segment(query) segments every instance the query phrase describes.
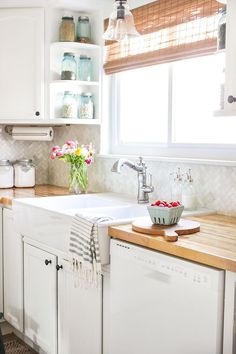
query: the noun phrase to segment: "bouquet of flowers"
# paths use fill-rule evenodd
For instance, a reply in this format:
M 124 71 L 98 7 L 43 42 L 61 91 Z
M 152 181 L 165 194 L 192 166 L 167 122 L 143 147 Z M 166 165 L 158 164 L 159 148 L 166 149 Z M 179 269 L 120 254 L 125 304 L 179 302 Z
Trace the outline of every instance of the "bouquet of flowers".
M 69 163 L 70 167 L 69 184 L 70 191 L 76 193 L 86 193 L 87 191 L 88 183 L 87 166 L 93 162 L 93 157 L 95 152 L 91 143 L 88 145 L 81 145 L 76 141 L 72 141 L 68 140 L 62 147 L 58 146 L 52 147 L 50 154 L 50 158 L 53 160 L 57 158 L 65 162 Z

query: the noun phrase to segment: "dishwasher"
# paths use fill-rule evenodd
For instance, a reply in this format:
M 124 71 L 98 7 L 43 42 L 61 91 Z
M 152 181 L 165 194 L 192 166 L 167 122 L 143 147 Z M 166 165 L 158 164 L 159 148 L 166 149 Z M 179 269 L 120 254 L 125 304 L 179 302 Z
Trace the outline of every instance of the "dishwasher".
M 224 287 L 224 271 L 195 263 L 162 253 L 124 242 L 111 239 L 111 283 L 110 306 L 110 354 L 222 354 Z

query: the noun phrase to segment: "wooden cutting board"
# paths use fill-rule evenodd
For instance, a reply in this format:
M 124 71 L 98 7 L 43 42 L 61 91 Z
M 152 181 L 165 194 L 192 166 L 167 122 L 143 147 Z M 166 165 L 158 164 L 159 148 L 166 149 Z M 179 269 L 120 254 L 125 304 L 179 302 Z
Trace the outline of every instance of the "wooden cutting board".
M 152 223 L 149 217 L 144 217 L 146 218 L 140 218 L 136 220 L 132 223 L 132 229 L 137 232 L 147 234 L 153 236 L 162 236 L 164 237 L 166 241 L 173 242 L 178 240 L 178 236 L 181 235 L 186 235 L 194 233 L 200 231 L 200 223 L 194 221 L 181 219 L 180 220 L 177 224 L 168 226 L 161 225 L 157 225 Z

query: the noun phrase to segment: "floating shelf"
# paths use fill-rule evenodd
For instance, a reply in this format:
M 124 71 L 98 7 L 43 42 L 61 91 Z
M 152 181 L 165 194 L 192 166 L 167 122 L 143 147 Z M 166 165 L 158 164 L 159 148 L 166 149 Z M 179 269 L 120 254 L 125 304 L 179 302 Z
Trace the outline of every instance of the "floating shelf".
M 98 45 L 92 44 L 83 43 L 75 42 L 54 42 L 52 43 L 51 44 L 51 48 L 53 48 L 58 49 L 69 48 L 73 50 L 100 50 L 100 48 Z
M 97 81 L 89 81 L 71 80 L 53 80 L 51 83 L 51 85 L 66 86 L 70 85 L 73 86 L 98 86 L 99 84 L 99 82 Z

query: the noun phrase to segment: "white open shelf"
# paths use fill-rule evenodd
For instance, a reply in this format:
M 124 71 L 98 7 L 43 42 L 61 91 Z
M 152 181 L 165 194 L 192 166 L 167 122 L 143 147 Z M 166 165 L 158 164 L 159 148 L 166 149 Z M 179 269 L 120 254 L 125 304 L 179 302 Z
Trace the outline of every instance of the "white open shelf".
M 98 86 L 99 84 L 99 82 L 97 81 L 89 81 L 71 80 L 53 80 L 51 83 L 51 85 L 57 85 L 62 87 L 69 86 Z
M 101 69 L 100 54 L 101 51 L 99 45 L 74 42 L 52 42 L 50 48 L 50 118 L 54 121 L 65 121 L 65 124 L 100 124 L 100 73 Z M 75 96 L 79 106 L 79 95 L 82 93 L 89 92 L 93 95 L 94 109 L 94 115 L 96 119 L 89 120 L 77 119 L 61 119 L 62 110 L 63 96 L 65 91 L 71 91 Z M 71 52 L 75 55 L 78 67 L 78 59 L 82 54 L 91 57 L 92 69 L 92 81 L 68 80 L 61 80 L 61 69 L 63 57 L 65 52 Z

